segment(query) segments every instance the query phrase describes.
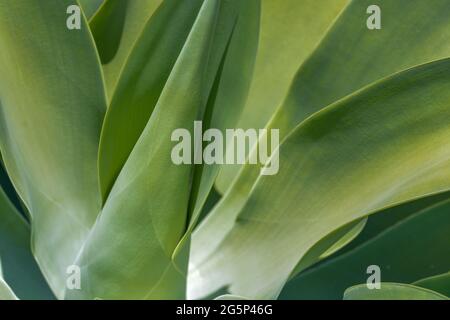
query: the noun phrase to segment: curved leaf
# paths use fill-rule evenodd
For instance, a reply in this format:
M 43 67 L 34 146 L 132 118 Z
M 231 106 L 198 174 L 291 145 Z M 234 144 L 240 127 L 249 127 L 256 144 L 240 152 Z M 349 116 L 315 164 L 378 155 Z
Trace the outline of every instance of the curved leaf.
M 23 299 L 53 299 L 53 296 L 44 279 L 32 255 L 30 248 L 30 227 L 8 198 L 0 186 L 0 257 L 2 261 L 1 272 L 4 278 L 14 290 L 17 295 Z
M 172 132 L 178 128 L 185 128 L 192 132 L 195 119 L 203 113 L 212 86 L 234 27 L 236 19 L 236 5 L 238 1 L 226 1 L 206 0 L 202 6 L 181 53 L 174 66 L 149 120 L 113 186 L 105 205 L 76 262 L 81 267 L 82 279 L 81 290 L 66 291 L 66 298 L 137 299 L 183 298 L 185 294 L 187 256 L 182 256 L 176 261 L 172 260 L 172 255 L 186 229 L 188 205 L 192 172 L 192 166 L 186 165 L 176 166 L 170 158 L 172 145 L 159 138 L 165 137 L 169 140 Z
M 398 283 L 381 283 L 381 290 L 374 289 L 372 290 L 368 289 L 366 285 L 360 285 L 352 287 L 346 290 L 344 294 L 344 300 L 448 300 L 448 298 L 436 292 L 416 286 Z
M 276 296 L 296 265 L 311 247 L 331 232 L 351 222 L 362 218 L 385 207 L 404 202 L 428 194 L 436 193 L 449 188 L 449 169 L 450 149 L 447 145 L 450 134 L 447 115 L 450 111 L 450 60 L 443 60 L 406 71 L 380 82 L 344 99 L 316 114 L 297 127 L 280 146 L 280 170 L 276 176 L 260 176 L 243 208 L 237 205 L 238 216 L 235 221 L 227 221 L 197 236 L 192 267 L 195 280 L 188 282 L 197 285 L 189 289 L 195 297 L 230 285 L 230 293 L 253 297 L 264 298 Z M 218 238 L 202 237 L 208 234 L 218 234 Z M 225 229 L 225 238 L 218 232 Z M 264 284 L 255 280 L 265 278 Z
M 365 282 L 370 275 L 366 272 L 368 267 L 376 264 L 380 269 L 381 280 L 385 282 L 393 281 L 410 283 L 418 279 L 448 270 L 450 266 L 450 257 L 447 253 L 450 240 L 450 217 L 448 213 L 450 209 L 450 201 L 444 202 L 413 214 L 366 242 L 349 251 L 301 273 L 287 283 L 280 295 L 279 299 L 341 299 L 345 289 L 353 285 Z M 384 213 L 373 214 L 369 219 L 375 219 Z M 403 205 L 398 210 L 408 209 Z
M 100 7 L 103 4 L 104 0 L 78 0 L 87 18 L 89 19 L 94 16 L 94 15 Z
M 8 285 L 2 278 L 0 274 L 0 300 L 18 300 L 18 299 L 14 293 Z
M 0 3 L 0 68 L 2 72 L 0 79 L 0 147 L 6 168 L 17 191 L 31 215 L 32 225 L 32 249 L 43 272 L 55 294 L 60 298 L 64 289 L 67 267 L 73 264 L 75 258 L 98 214 L 101 204 L 97 175 L 97 158 L 100 129 L 106 105 L 100 66 L 94 43 L 84 18 L 81 30 L 68 30 L 65 25 L 67 7 L 74 2 L 70 0 L 51 0 L 45 1 L 19 0 Z
M 440 293 L 448 297 L 450 297 L 450 272 L 434 276 L 419 280 L 413 283 L 414 285 L 432 290 Z
M 315 48 L 336 17 L 349 1 L 345 0 L 262 0 L 261 24 L 260 37 L 256 64 L 248 99 L 239 123 L 234 127 L 239 128 L 264 128 L 276 109 L 282 102 L 298 68 Z M 216 187 L 221 194 L 225 193 L 241 166 L 228 164 L 222 166 L 216 182 Z
M 268 125 L 268 129 L 280 129 L 280 140 L 287 136 L 293 128 L 310 115 L 331 103 L 376 80 L 407 68 L 443 57 L 450 57 L 450 46 L 448 41 L 441 40 L 450 37 L 450 20 L 445 18 L 450 12 L 450 8 L 446 0 L 433 0 L 428 2 L 403 0 L 396 1 L 382 0 L 375 1 L 381 6 L 385 23 L 380 31 L 367 30 L 365 10 L 374 1 L 368 0 L 351 2 L 313 53 L 300 68 L 293 82 L 287 98 L 278 110 Z M 259 175 L 260 165 L 245 164 L 222 199 L 208 216 L 196 233 L 200 244 L 206 239 L 216 238 L 209 244 L 210 250 L 204 246 L 197 251 L 194 236 L 193 253 L 203 257 L 211 252 L 229 231 L 238 214 L 243 207 Z M 411 23 L 417 26 L 410 29 Z M 203 260 L 200 256 L 197 260 Z
M 90 25 L 98 50 L 103 65 L 103 69 L 109 101 L 113 96 L 118 82 L 121 76 L 121 73 L 133 49 L 135 44 L 148 22 L 162 2 L 162 0 L 106 0 L 97 13 L 93 18 Z
M 126 63 L 110 106 L 106 115 L 102 131 L 99 155 L 99 173 L 103 197 L 106 198 L 116 178 L 140 136 L 158 101 L 178 57 L 188 36 L 199 10 L 202 0 L 187 1 L 167 0 L 156 11 L 145 27 Z

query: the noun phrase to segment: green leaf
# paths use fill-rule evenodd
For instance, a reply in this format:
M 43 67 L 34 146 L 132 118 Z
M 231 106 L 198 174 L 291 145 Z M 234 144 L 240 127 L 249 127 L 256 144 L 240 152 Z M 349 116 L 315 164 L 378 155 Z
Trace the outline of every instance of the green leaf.
M 131 152 L 148 121 L 157 103 L 187 38 L 200 8 L 202 0 L 187 1 L 167 0 L 162 4 L 149 21 L 133 49 L 122 72 L 121 77 L 110 106 L 106 115 L 102 131 L 99 155 L 99 172 L 103 198 L 105 199 L 122 167 Z
M 450 257 L 447 253 L 450 240 L 449 228 L 450 224 L 450 217 L 448 213 L 450 209 L 450 201 L 445 202 L 417 212 L 402 220 L 378 235 L 347 252 L 322 263 L 317 266 L 303 272 L 287 283 L 280 295 L 279 299 L 341 299 L 345 289 L 353 285 L 365 282 L 370 275 L 366 272 L 369 265 L 376 265 L 380 267 L 382 281 L 390 281 L 410 283 L 424 277 L 448 270 L 450 263 Z M 407 213 L 408 206 L 404 205 L 396 209 Z M 387 213 L 377 213 L 368 218 L 375 220 L 381 215 Z
M 380 31 L 367 30 L 365 10 L 373 1 L 369 0 L 353 1 L 349 4 L 318 47 L 300 68 L 291 86 L 289 94 L 268 125 L 268 129 L 279 129 L 282 141 L 293 129 L 307 117 L 337 100 L 368 84 L 398 71 L 440 58 L 450 56 L 450 47 L 446 41 L 442 41 L 442 37 L 450 36 L 450 20 L 446 18 L 450 13 L 450 8 L 446 0 L 434 0 L 430 2 L 424 2 L 420 0 L 400 0 L 396 1 L 382 0 L 375 1 L 382 8 L 384 23 Z M 232 185 L 198 230 L 199 243 L 210 242 L 213 234 L 215 240 L 210 243 L 211 250 L 204 249 L 196 250 L 194 241 L 194 255 L 207 256 L 230 230 L 237 216 L 247 201 L 260 172 L 260 166 L 245 164 Z M 415 28 L 405 27 L 414 24 Z
M 185 295 L 187 260 L 186 250 L 172 258 L 175 249 L 186 230 L 188 205 L 191 184 L 192 166 L 186 165 L 176 166 L 170 158 L 172 146 L 160 137 L 170 139 L 171 133 L 178 128 L 187 128 L 192 134 L 194 122 L 204 111 L 212 86 L 235 25 L 239 1 L 225 1 L 207 0 L 203 4 L 181 52 L 171 72 L 150 118 L 114 184 L 102 211 L 76 263 L 81 267 L 82 281 L 81 290 L 66 291 L 66 298 L 137 299 L 182 299 Z
M 314 115 L 297 127 L 280 146 L 280 171 L 275 176 L 260 176 L 249 197 L 242 208 L 241 202 L 234 206 L 238 216 L 234 221 L 225 219 L 216 225 L 203 223 L 198 230 L 204 229 L 193 238 L 192 278 L 191 296 L 201 296 L 229 285 L 229 293 L 260 298 L 269 298 L 277 295 L 301 258 L 322 238 L 343 226 L 384 208 L 428 194 L 438 193 L 449 188 L 448 160 L 450 156 L 448 142 L 449 129 L 447 113 L 450 117 L 450 60 L 442 60 L 411 69 L 379 82 L 340 101 Z
M 450 297 L 450 272 L 449 272 L 442 274 L 433 276 L 423 279 L 417 281 L 413 283 L 414 285 L 429 289 L 440 293 L 448 297 Z
M 82 8 L 87 18 L 89 19 L 94 16 L 94 15 L 103 3 L 106 0 L 78 0 L 78 1 Z
M 381 289 L 368 289 L 366 285 L 357 285 L 346 290 L 344 296 L 344 300 L 448 300 L 448 298 L 434 291 L 411 285 L 398 283 L 381 283 Z
M 245 298 L 240 296 L 232 295 L 222 295 L 217 297 L 213 300 L 231 300 L 235 301 L 240 300 L 249 300 Z
M 295 74 L 299 67 L 315 48 L 336 17 L 348 2 L 347 0 L 262 0 L 261 24 L 260 38 L 255 70 L 248 99 L 241 118 L 235 128 L 264 128 L 276 109 L 282 102 Z M 223 165 L 216 182 L 216 187 L 221 194 L 225 193 L 242 165 Z
M 8 198 L 0 186 L 0 257 L 2 261 L 2 270 L 3 277 L 11 286 L 19 297 L 23 299 L 53 299 L 53 296 L 34 259 L 30 249 L 30 227 Z
M 203 121 L 204 130 L 212 128 L 225 132 L 227 128 L 235 127 L 241 113 L 247 97 L 253 71 L 258 42 L 260 7 L 260 0 L 237 1 L 236 8 L 238 14 L 232 36 L 229 43 L 212 91 L 210 95 Z M 203 164 L 195 168 L 193 187 L 191 194 L 189 226 L 191 230 L 195 226 L 198 217 L 212 188 L 220 167 L 218 164 Z
M 161 4 L 162 0 L 105 0 L 105 2 L 97 13 L 93 18 L 90 25 L 98 50 L 103 65 L 103 69 L 109 101 L 113 97 L 117 83 L 121 77 L 121 73 L 136 43 L 140 37 L 149 20 Z M 197 6 L 193 2 L 193 7 Z
M 0 300 L 18 300 L 18 299 L 14 293 L 8 285 L 2 278 L 0 274 Z
M 100 66 L 95 46 L 86 22 L 83 18 L 81 30 L 68 30 L 65 25 L 67 8 L 74 1 L 66 0 L 51 0 L 45 1 L 19 0 L 0 3 L 0 68 L 2 72 L 0 79 L 0 148 L 7 171 L 17 191 L 31 215 L 32 229 L 32 249 L 38 262 L 55 295 L 60 298 L 64 290 L 67 266 L 72 265 L 101 207 L 101 201 L 97 176 L 97 160 L 99 135 L 106 104 Z

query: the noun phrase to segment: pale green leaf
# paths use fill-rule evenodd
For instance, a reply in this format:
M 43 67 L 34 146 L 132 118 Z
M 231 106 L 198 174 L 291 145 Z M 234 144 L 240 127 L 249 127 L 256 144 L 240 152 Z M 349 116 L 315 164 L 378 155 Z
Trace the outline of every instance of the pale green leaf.
M 117 84 L 121 76 L 121 73 L 133 49 L 136 42 L 149 21 L 162 2 L 162 0 L 105 0 L 105 2 L 90 23 L 91 27 L 103 66 L 103 70 L 109 99 L 112 99 Z
M 192 165 L 176 166 L 170 158 L 172 144 L 166 143 L 161 137 L 169 139 L 172 132 L 178 128 L 185 128 L 192 132 L 193 123 L 204 111 L 212 85 L 235 25 L 237 1 L 223 1 L 207 0 L 203 4 L 181 52 L 171 72 L 150 118 L 114 184 L 102 211 L 85 244 L 77 260 L 77 264 L 81 266 L 82 280 L 82 290 L 66 290 L 66 298 L 137 299 L 179 299 L 185 296 L 187 256 L 183 255 L 175 264 L 172 255 L 186 229 L 188 205 L 192 172 Z
M 184 1 L 168 0 L 161 5 L 148 22 L 128 58 L 110 106 L 107 112 L 102 130 L 99 157 L 99 170 L 102 192 L 105 199 L 122 167 L 131 152 L 148 121 L 159 99 L 171 72 L 188 36 L 203 0 Z M 170 143 L 170 134 L 167 139 L 167 143 Z
M 448 298 L 434 291 L 412 285 L 397 283 L 381 283 L 381 289 L 368 289 L 366 285 L 357 285 L 346 290 L 344 296 L 344 300 L 448 300 Z
M 429 289 L 440 293 L 448 297 L 450 297 L 450 272 L 449 272 L 433 276 L 423 279 L 417 281 L 413 283 L 414 285 Z
M 0 301 L 3 300 L 18 300 L 18 299 L 14 293 L 8 285 L 0 275 Z
M 264 128 L 276 109 L 283 101 L 295 74 L 302 63 L 316 47 L 336 17 L 349 1 L 346 0 L 261 0 L 261 25 L 260 38 L 255 69 L 248 99 L 240 121 L 235 127 L 240 128 Z M 222 166 L 215 185 L 221 194 L 225 192 L 238 172 L 240 165 L 226 165 Z
M 5 166 L 17 191 L 31 215 L 32 227 L 32 248 L 39 265 L 55 294 L 60 298 L 65 287 L 66 269 L 72 264 L 100 210 L 101 202 L 97 176 L 97 163 L 98 143 L 102 120 L 106 107 L 106 102 L 98 57 L 87 23 L 83 17 L 81 30 L 69 30 L 66 26 L 66 8 L 74 2 L 67 0 L 18 0 L 0 3 L 0 68 L 2 72 L 0 79 L 0 146 Z
M 380 269 L 380 276 L 382 281 L 387 282 L 393 281 L 409 283 L 434 274 L 448 270 L 450 266 L 450 257 L 447 253 L 450 240 L 450 202 L 445 202 L 417 212 L 413 211 L 411 215 L 395 224 L 371 239 L 348 251 L 299 274 L 287 283 L 280 295 L 279 299 L 341 299 L 346 288 L 366 281 L 372 273 L 367 274 L 367 268 L 371 265 L 377 265 Z M 396 213 L 390 209 L 389 212 L 381 212 L 373 215 L 368 219 L 379 220 L 382 215 Z M 408 213 L 408 205 L 403 205 L 396 208 L 398 212 Z
M 87 18 L 89 19 L 94 16 L 94 15 L 100 7 L 103 4 L 104 0 L 78 0 L 78 1 L 82 8 Z
M 448 169 L 450 156 L 448 142 L 449 131 L 448 120 L 450 113 L 450 60 L 443 60 L 409 70 L 377 83 L 332 105 L 311 117 L 296 128 L 280 146 L 280 171 L 275 176 L 260 176 L 243 208 L 235 206 L 239 216 L 230 225 L 228 221 L 194 238 L 192 273 L 192 296 L 201 296 L 229 285 L 230 293 L 252 297 L 265 298 L 276 296 L 302 257 L 321 239 L 344 225 L 364 217 L 385 207 L 404 202 L 428 194 L 436 193 L 449 188 L 450 173 Z M 225 228 L 225 237 L 218 240 L 212 236 Z M 208 233 L 210 237 L 200 238 Z
M 450 56 L 450 46 L 448 41 L 441 41 L 446 35 L 450 36 L 450 20 L 445 18 L 450 12 L 450 8 L 446 0 L 434 0 L 427 2 L 416 0 L 410 1 L 402 0 L 396 1 L 380 0 L 375 2 L 382 8 L 384 23 L 382 29 L 378 31 L 368 30 L 366 26 L 366 9 L 373 1 L 363 0 L 350 3 L 317 48 L 301 67 L 294 80 L 287 98 L 278 110 L 268 126 L 269 129 L 280 129 L 280 140 L 287 136 L 292 129 L 310 115 L 331 103 L 374 81 L 406 68 L 444 57 Z M 260 166 L 245 164 L 230 188 L 195 233 L 193 240 L 193 258 L 196 266 L 213 252 L 230 231 L 239 213 L 248 201 L 249 195 L 254 188 L 260 172 Z M 405 28 L 412 23 L 419 24 L 417 28 Z M 328 158 L 328 162 L 335 161 Z

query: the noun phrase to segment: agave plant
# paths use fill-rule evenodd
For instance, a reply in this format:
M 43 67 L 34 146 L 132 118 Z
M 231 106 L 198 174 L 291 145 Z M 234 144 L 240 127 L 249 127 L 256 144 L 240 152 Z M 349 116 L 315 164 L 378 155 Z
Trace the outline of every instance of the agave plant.
M 3 0 L 0 5 L 0 146 L 2 167 L 0 197 L 0 256 L 1 260 L 0 299 L 205 299 L 218 297 L 272 299 L 447 299 L 450 294 L 450 12 L 449 0 L 139 0 Z M 261 164 L 205 164 L 177 165 L 171 160 L 172 132 L 181 127 L 193 132 L 195 121 L 202 121 L 203 128 L 262 128 L 279 130 L 279 172 L 275 175 L 261 175 Z M 369 6 L 380 8 L 381 28 L 368 28 Z M 78 12 L 69 8 L 82 9 L 78 28 L 69 28 L 66 21 Z M 376 282 L 367 279 L 377 274 Z

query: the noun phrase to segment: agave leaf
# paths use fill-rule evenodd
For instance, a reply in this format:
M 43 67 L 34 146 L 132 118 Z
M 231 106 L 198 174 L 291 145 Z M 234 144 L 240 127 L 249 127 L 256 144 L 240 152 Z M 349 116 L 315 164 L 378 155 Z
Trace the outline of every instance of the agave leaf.
M 310 54 L 317 45 L 333 21 L 342 9 L 349 1 L 345 0 L 324 0 L 320 1 L 312 0 L 262 0 L 261 25 L 259 46 L 254 74 L 248 99 L 237 128 L 264 128 L 276 109 L 281 103 L 285 97 L 290 84 L 296 72 L 301 64 Z M 216 187 L 221 194 L 225 192 L 238 172 L 241 165 L 227 165 L 222 166 L 216 181 Z
M 341 299 L 343 292 L 350 286 L 365 282 L 370 275 L 366 273 L 368 265 L 376 265 L 380 267 L 382 281 L 393 281 L 410 283 L 424 277 L 448 270 L 450 266 L 450 257 L 447 253 L 450 240 L 450 217 L 448 213 L 450 209 L 450 201 L 445 202 L 415 213 L 409 217 L 402 220 L 398 223 L 366 242 L 349 251 L 301 273 L 287 283 L 280 295 L 279 299 Z M 384 213 L 378 213 L 369 218 L 375 219 Z M 404 267 L 407 260 L 407 268 Z
M 243 297 L 234 295 L 230 295 L 226 294 L 227 295 L 222 295 L 215 298 L 214 300 L 235 300 L 233 301 L 240 300 L 248 300 L 248 299 Z
M 365 284 L 351 287 L 346 290 L 344 294 L 344 300 L 448 300 L 447 297 L 431 290 L 411 285 L 399 283 L 381 283 L 381 289 L 368 289 Z
M 52 299 L 53 296 L 44 279 L 34 259 L 30 249 L 30 227 L 8 198 L 0 186 L 0 256 L 3 262 L 0 274 L 2 274 L 4 279 L 9 283 L 19 297 L 23 299 Z
M 185 1 L 167 0 L 156 11 L 145 27 L 140 37 L 134 47 L 123 70 L 121 77 L 110 106 L 106 115 L 102 131 L 99 155 L 99 173 L 103 197 L 106 198 L 119 172 L 137 141 L 149 119 L 187 38 L 203 0 Z M 170 135 L 166 142 L 170 143 Z
M 443 60 L 409 70 L 379 82 L 326 108 L 298 126 L 280 146 L 280 170 L 276 176 L 260 176 L 243 209 L 239 210 L 238 217 L 223 241 L 199 241 L 194 251 L 192 276 L 195 280 L 188 282 L 198 285 L 190 289 L 194 297 L 229 285 L 230 293 L 252 297 L 270 298 L 276 296 L 296 265 L 311 247 L 331 232 L 349 223 L 360 219 L 385 207 L 400 203 L 425 195 L 448 189 L 450 148 L 446 145 L 450 134 L 446 116 L 450 111 L 450 89 L 450 60 Z M 198 255 L 203 250 L 212 254 Z M 255 279 L 266 279 L 263 284 Z
M 367 223 L 368 219 L 366 216 L 365 218 L 352 222 L 332 232 L 323 238 L 311 248 L 308 251 L 305 255 L 299 262 L 291 274 L 291 277 L 295 275 L 299 272 L 321 260 L 330 256 L 338 252 L 354 240 L 364 229 Z
M 18 300 L 18 299 L 12 290 L 0 275 L 0 300 Z
M 148 122 L 114 184 L 100 216 L 95 225 L 77 260 L 77 264 L 81 266 L 82 280 L 82 289 L 67 291 L 66 298 L 97 298 L 108 299 L 123 298 L 132 299 L 183 298 L 185 294 L 187 259 L 185 255 L 176 266 L 172 258 L 172 254 L 186 229 L 192 170 L 191 166 L 176 166 L 170 158 L 172 144 L 166 142 L 160 137 L 165 137 L 169 140 L 172 132 L 178 128 L 186 128 L 193 132 L 193 123 L 203 112 L 216 74 L 235 25 L 236 17 L 235 12 L 237 1 L 223 1 L 207 0 L 203 4 L 182 50 L 174 66 Z
M 148 22 L 162 2 L 162 0 L 105 0 L 105 2 L 91 21 L 90 25 L 99 53 L 103 66 L 104 75 L 109 99 L 111 99 L 113 95 L 123 69 L 132 51 L 135 44 Z M 193 7 L 197 6 L 193 2 Z
M 100 7 L 103 4 L 104 0 L 78 0 L 78 1 L 82 8 L 87 18 L 89 19 L 94 16 L 94 15 Z
M 414 6 L 407 0 L 391 1 L 378 1 L 389 22 L 385 24 L 379 33 L 366 29 L 365 15 L 361 14 L 373 1 L 351 1 L 319 46 L 301 67 L 296 76 L 286 99 L 269 124 L 269 128 L 276 128 L 280 130 L 280 140 L 284 137 L 299 123 L 312 113 L 376 80 L 410 67 L 436 59 L 450 56 L 450 45 L 441 39 L 446 34 L 450 34 L 450 21 L 443 17 L 449 14 L 449 6 L 445 0 L 435 0 L 428 2 L 414 0 Z M 259 166 L 246 164 L 231 188 L 205 223 L 212 224 L 207 229 L 214 230 L 216 225 L 227 225 L 221 220 L 233 220 L 247 198 L 259 173 Z M 223 169 L 228 181 L 220 189 L 224 190 L 237 169 L 231 169 Z M 405 28 L 406 25 L 421 23 L 419 28 Z M 389 13 L 403 12 L 390 18 Z M 426 40 L 418 42 L 417 37 Z M 373 60 L 374 55 L 379 63 Z M 329 52 L 333 52 L 331 60 Z M 423 45 L 426 41 L 430 45 Z
M 296 75 L 286 98 L 269 123 L 269 127 L 280 129 L 280 140 L 287 135 L 296 125 L 315 112 L 368 84 L 402 70 L 421 64 L 450 56 L 450 43 L 441 39 L 450 38 L 450 21 L 446 18 L 450 13 L 450 8 L 446 0 L 434 0 L 426 2 L 419 0 L 400 0 L 396 1 L 382 0 L 353 1 L 348 5 L 314 52 L 302 65 Z M 375 31 L 367 29 L 366 24 L 367 15 L 365 13 L 368 6 L 373 4 L 379 5 L 382 11 L 382 29 Z M 252 170 L 247 165 L 233 192 L 240 192 L 240 197 L 245 198 L 253 184 L 247 181 L 255 181 L 257 176 L 248 171 Z M 238 171 L 232 168 L 226 174 L 229 183 Z M 259 170 L 253 166 L 254 170 Z
M 216 78 L 213 90 L 210 95 L 207 107 L 203 121 L 204 130 L 211 128 L 217 129 L 223 132 L 228 128 L 235 127 L 246 100 L 252 76 L 258 41 L 260 9 L 260 0 L 249 0 L 245 1 L 236 2 L 236 9 L 238 14 L 232 37 L 228 45 L 226 53 L 223 58 L 221 68 Z M 196 167 L 191 199 L 190 216 L 189 227 L 193 228 L 211 190 L 219 170 L 219 164 L 205 164 Z
M 304 257 L 300 260 L 290 277 L 296 276 L 301 271 L 324 258 L 334 258 L 341 254 L 349 251 L 363 244 L 372 239 L 388 228 L 396 224 L 410 216 L 424 209 L 449 198 L 450 192 L 444 192 L 434 195 L 425 197 L 396 206 L 388 208 L 362 220 L 353 222 L 334 231 L 322 239 L 310 249 Z M 283 289 L 282 295 L 291 288 L 292 289 L 298 286 L 294 283 L 288 283 Z M 289 295 L 296 296 L 295 290 Z M 332 249 L 337 246 L 337 250 L 330 250 L 330 244 Z M 343 292 L 338 292 L 339 295 Z M 321 264 L 317 267 L 320 268 Z M 341 244 L 341 246 L 336 245 Z
M 280 130 L 280 140 L 284 137 L 299 123 L 314 112 L 332 102 L 373 81 L 403 69 L 450 55 L 450 45 L 441 38 L 450 32 L 450 21 L 443 17 L 449 14 L 450 8 L 445 0 L 436 0 L 426 3 L 418 0 L 410 1 L 378 1 L 388 21 L 378 33 L 367 29 L 366 24 L 366 17 L 363 13 L 372 2 L 364 0 L 350 3 L 318 47 L 302 66 L 294 79 L 289 95 L 267 127 Z M 193 259 L 196 265 L 212 252 L 232 228 L 239 213 L 247 201 L 260 172 L 260 166 L 246 164 L 220 201 L 195 232 L 192 245 Z M 404 28 L 413 23 L 420 23 L 420 28 Z M 377 57 L 378 64 L 372 68 L 374 61 L 373 56 Z M 401 15 L 389 16 L 394 12 L 402 11 Z M 410 41 L 418 38 L 424 41 Z M 330 52 L 334 53 L 330 60 Z
M 423 279 L 417 281 L 412 284 L 414 285 L 432 290 L 440 293 L 448 297 L 450 297 L 450 272 L 449 272 L 433 276 Z
M 100 67 L 94 44 L 85 19 L 80 30 L 69 30 L 65 27 L 66 9 L 74 1 L 66 0 L 53 0 L 45 1 L 19 0 L 0 3 L 0 68 L 2 72 L 0 79 L 0 148 L 7 171 L 17 191 L 30 213 L 32 222 L 32 249 L 43 272 L 55 294 L 61 297 L 65 284 L 66 270 L 73 262 L 100 210 L 101 202 L 97 176 L 97 158 L 100 129 L 106 105 Z

